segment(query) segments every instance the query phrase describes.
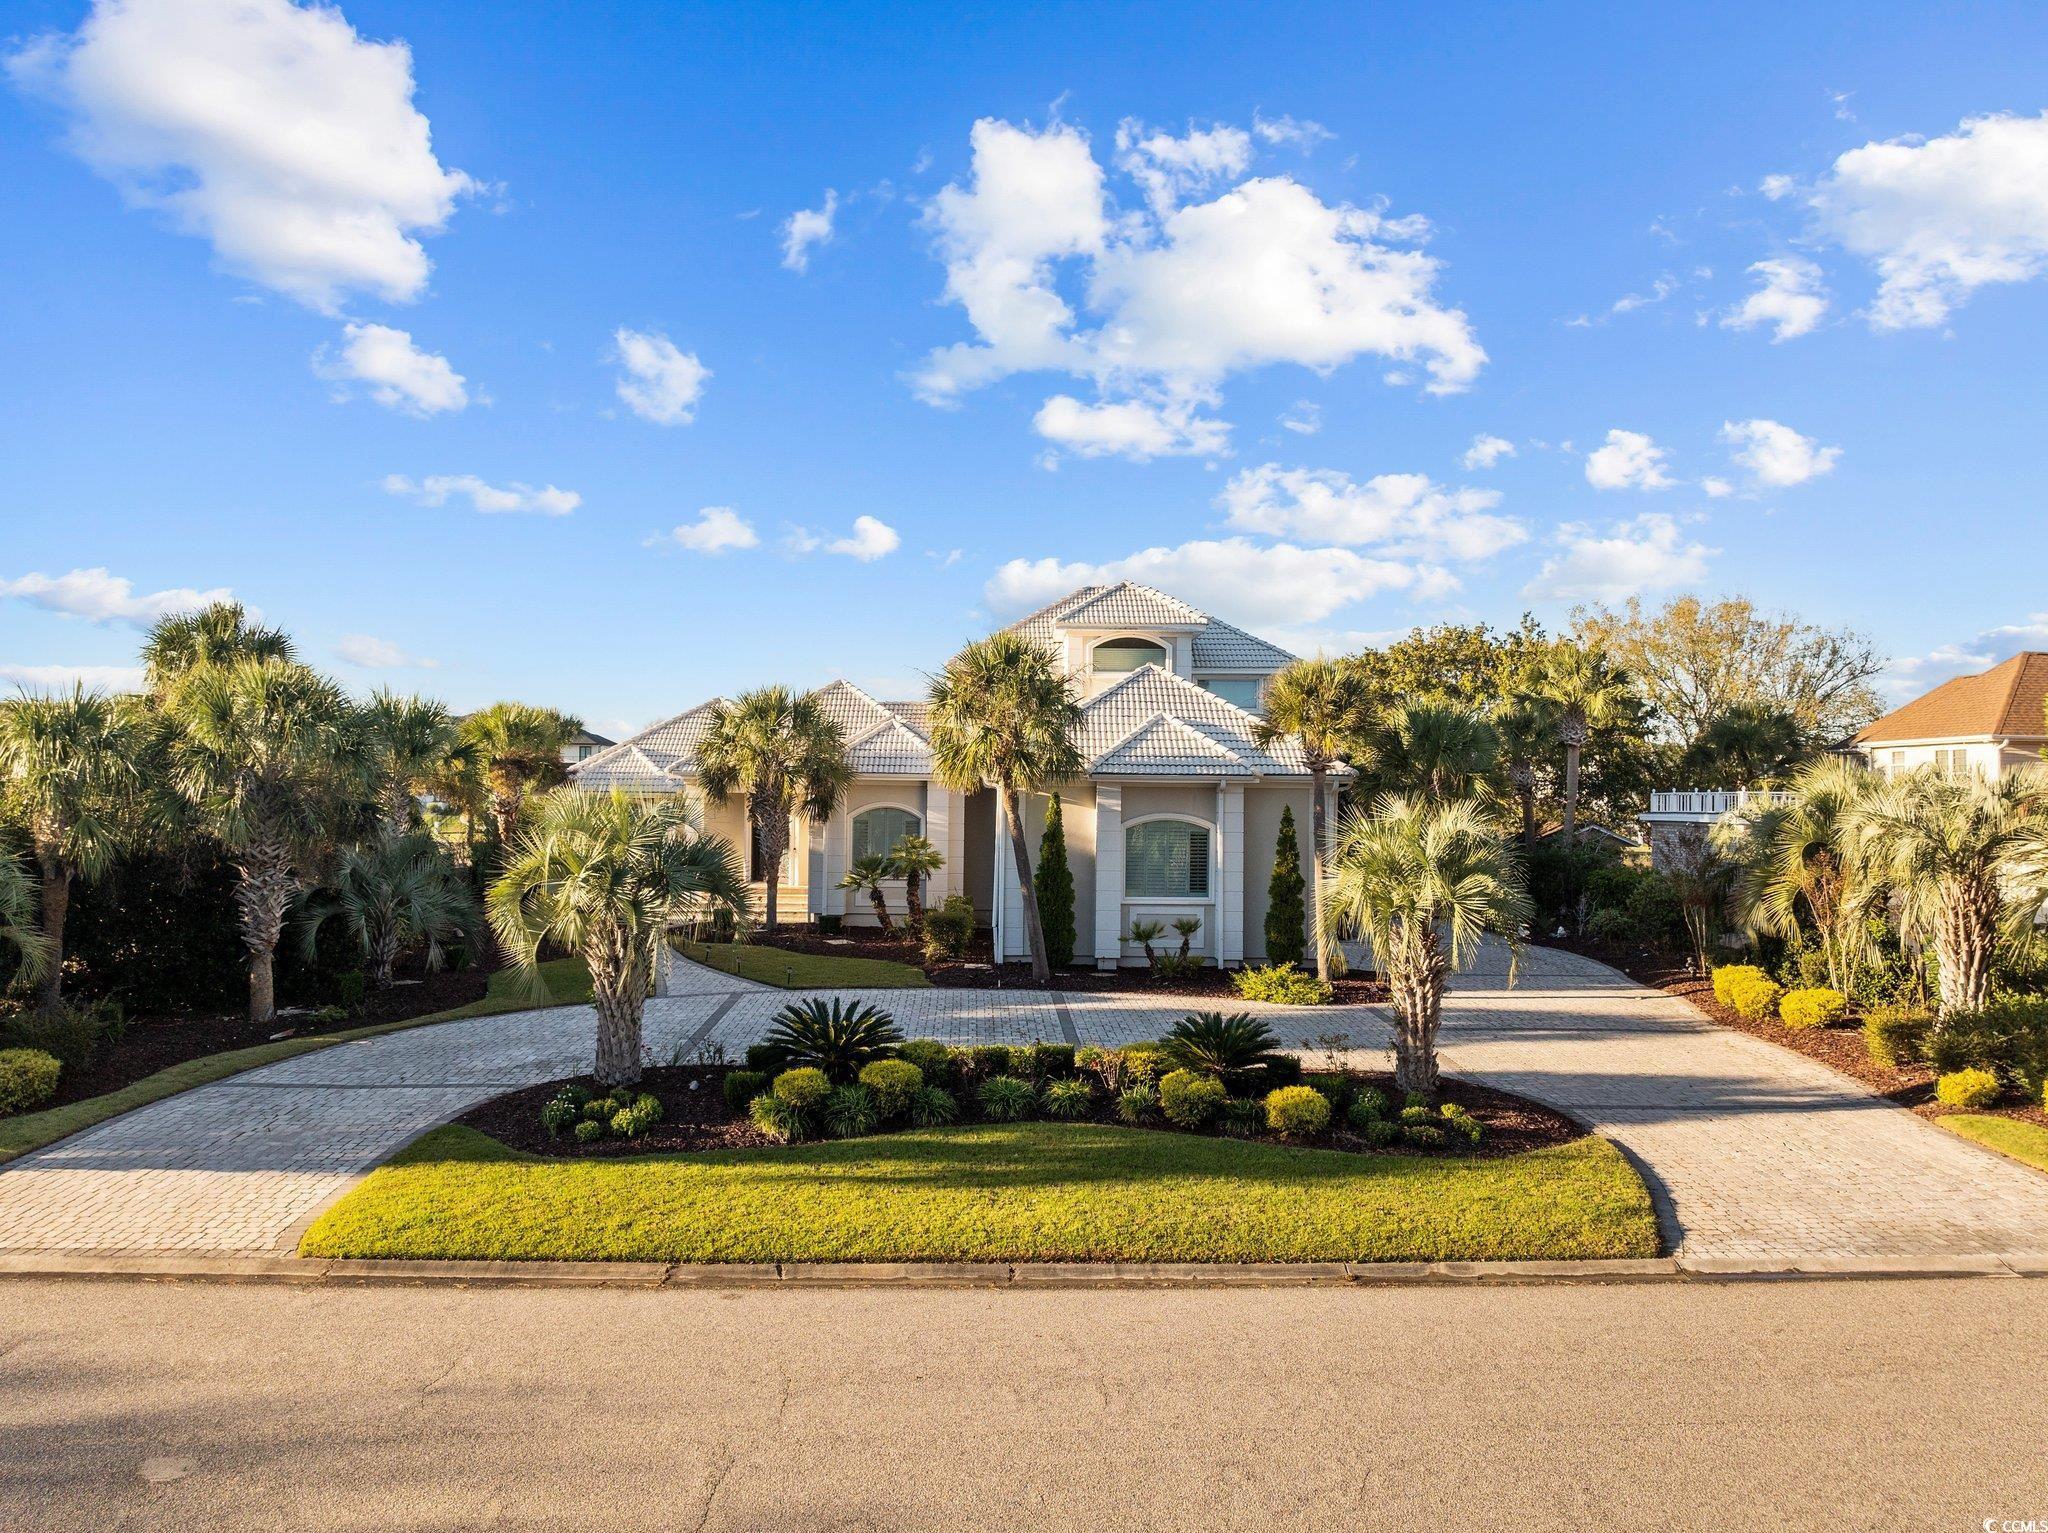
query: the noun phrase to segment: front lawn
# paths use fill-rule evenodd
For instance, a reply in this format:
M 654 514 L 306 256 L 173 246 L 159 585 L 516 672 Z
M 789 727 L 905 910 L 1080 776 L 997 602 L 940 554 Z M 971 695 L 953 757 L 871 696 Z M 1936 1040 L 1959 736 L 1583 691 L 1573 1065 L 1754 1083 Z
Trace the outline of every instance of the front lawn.
M 1275 1261 L 1631 1258 L 1657 1255 L 1657 1223 L 1645 1186 L 1617 1150 L 1595 1137 L 1502 1158 L 1420 1158 L 1306 1149 L 1093 1124 L 1029 1122 L 934 1129 L 778 1148 L 591 1160 L 529 1156 L 464 1126 L 441 1127 L 415 1143 L 318 1219 L 299 1246 L 304 1257 L 727 1262 L 952 1260 Z
M 922 971 L 905 963 L 847 956 L 806 953 L 754 944 L 720 944 L 684 943 L 679 946 L 685 956 L 708 967 L 752 981 L 782 988 L 809 989 L 856 988 L 927 988 L 929 983 Z
M 2044 1171 L 2048 1171 L 2048 1127 L 2011 1117 L 1963 1113 L 1948 1113 L 1932 1119 L 1940 1126 Z

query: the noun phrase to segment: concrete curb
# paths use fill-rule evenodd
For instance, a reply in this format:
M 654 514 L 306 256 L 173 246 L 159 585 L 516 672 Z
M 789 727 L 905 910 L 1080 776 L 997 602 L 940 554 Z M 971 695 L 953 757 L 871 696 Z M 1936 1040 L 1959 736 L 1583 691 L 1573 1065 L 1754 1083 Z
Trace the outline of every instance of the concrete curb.
M 31 1253 L 0 1256 L 0 1280 L 183 1281 L 290 1285 L 723 1289 L 907 1288 L 1120 1289 L 1209 1289 L 1287 1287 L 1487 1286 L 1676 1282 L 1790 1281 L 1895 1278 L 2048 1277 L 2048 1253 L 1956 1256 L 1751 1259 L 1691 1257 L 1633 1260 L 1370 1263 L 1017 1263 L 852 1263 L 718 1264 L 603 1262 L 335 1260 L 264 1256 L 157 1254 Z

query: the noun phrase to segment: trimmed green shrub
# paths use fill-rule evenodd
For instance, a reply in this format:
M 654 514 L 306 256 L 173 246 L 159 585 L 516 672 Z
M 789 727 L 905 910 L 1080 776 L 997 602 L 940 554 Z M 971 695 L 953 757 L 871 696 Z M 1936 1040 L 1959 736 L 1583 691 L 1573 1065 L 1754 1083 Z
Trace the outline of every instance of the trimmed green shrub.
M 1397 1114 L 1397 1121 L 1404 1126 L 1410 1126 L 1433 1123 L 1436 1117 L 1425 1104 L 1412 1100 Z
M 1766 1020 L 1774 1017 L 1783 988 L 1767 977 L 1745 978 L 1730 983 L 1729 988 L 1729 1005 L 1740 1015 L 1751 1020 Z
M 2002 1083 L 2032 1097 L 2048 1083 L 2048 997 L 2003 997 L 1976 1011 L 1951 1016 L 1932 1032 L 1927 1045 L 1928 1060 L 1941 1075 L 1969 1067 L 1989 1071 Z
M 1397 1142 L 1402 1134 L 1402 1126 L 1385 1119 L 1375 1119 L 1361 1126 L 1360 1132 L 1370 1145 L 1377 1148 L 1385 1148 Z
M 1399 1130 L 1401 1139 L 1408 1144 L 1424 1148 L 1442 1148 L 1450 1142 L 1445 1129 L 1437 1123 L 1426 1122 L 1422 1123 L 1403 1123 Z
M 1254 1137 L 1265 1130 L 1265 1111 L 1262 1102 L 1255 1098 L 1231 1098 L 1224 1103 L 1222 1125 L 1226 1133 L 1241 1137 Z
M 334 975 L 334 990 L 336 1002 L 352 1012 L 361 1011 L 367 992 L 367 978 L 361 969 L 353 969 Z
M 1264 1066 L 1264 1077 L 1260 1083 L 1269 1089 L 1285 1085 L 1297 1084 L 1303 1079 L 1304 1068 L 1301 1060 L 1295 1055 L 1282 1051 L 1268 1056 Z
M 1460 1137 L 1473 1147 L 1479 1146 L 1484 1136 L 1484 1125 L 1458 1104 L 1446 1103 L 1440 1109 L 1441 1125 L 1448 1134 Z
M 765 1072 L 749 1069 L 728 1071 L 722 1082 L 724 1098 L 729 1109 L 736 1114 L 745 1113 L 749 1101 L 769 1088 L 771 1077 Z
M 924 1075 L 917 1065 L 900 1058 L 872 1061 L 861 1069 L 858 1083 L 872 1093 L 877 1111 L 883 1119 L 894 1119 L 907 1112 L 911 1099 L 924 1083 Z
M 1232 974 L 1232 983 L 1238 997 L 1251 1001 L 1278 1004 L 1306 1006 L 1333 1004 L 1335 997 L 1334 987 L 1316 976 L 1289 965 L 1276 965 L 1264 967 L 1246 967 Z
M 1847 1001 L 1839 992 L 1824 986 L 1791 990 L 1784 994 L 1779 1001 L 1779 1018 L 1786 1026 L 1798 1030 L 1833 1025 L 1846 1015 Z
M 1158 1112 L 1160 1100 L 1157 1088 L 1148 1082 L 1140 1082 L 1127 1087 L 1120 1092 L 1117 1101 L 1117 1114 L 1124 1123 L 1134 1125 L 1148 1122 Z
M 966 1066 L 974 1079 L 985 1079 L 1010 1073 L 1011 1067 L 1011 1050 L 1007 1045 L 974 1045 L 964 1051 Z
M 897 1048 L 896 1057 L 917 1067 L 926 1083 L 945 1084 L 953 1078 L 954 1070 L 953 1050 L 933 1039 L 910 1039 Z
M 1043 1105 L 1046 1115 L 1051 1118 L 1070 1121 L 1084 1119 L 1090 1115 L 1094 1102 L 1094 1091 L 1087 1081 L 1079 1077 L 1067 1077 L 1051 1081 L 1045 1088 Z
M 1734 1008 L 1733 989 L 1737 984 L 1770 979 L 1766 972 L 1755 965 L 1725 965 L 1715 967 L 1712 971 L 1712 986 L 1714 997 L 1722 1004 Z
M 630 1086 L 622 1084 L 612 1087 L 608 1094 L 608 1098 L 615 1109 L 631 1106 L 635 1099 L 635 1093 Z
M 760 1073 L 770 1078 L 783 1067 L 779 1051 L 767 1044 L 757 1042 L 746 1047 L 743 1057 L 744 1067 L 749 1071 Z
M 1385 1119 L 1389 1115 L 1390 1101 L 1385 1092 L 1373 1086 L 1362 1086 L 1357 1092 L 1352 1104 L 1354 1110 L 1362 1109 L 1369 1118 Z
M 1288 1086 L 1271 1091 L 1265 1098 L 1266 1121 L 1270 1130 L 1284 1138 L 1295 1139 L 1309 1138 L 1324 1131 L 1330 1122 L 1331 1110 L 1329 1100 L 1319 1092 L 1307 1086 Z
M 1923 1059 L 1931 1027 L 1931 1019 L 1922 1013 L 1905 1006 L 1880 1006 L 1866 1013 L 1862 1029 L 1867 1053 L 1872 1062 L 1887 1068 L 1897 1068 L 1918 1063 Z
M 120 1014 L 114 1005 L 84 1005 L 67 1002 L 52 1010 L 25 1011 L 0 1024 L 0 1048 L 36 1050 L 56 1058 L 65 1072 L 75 1075 L 89 1071 L 97 1059 L 101 1040 L 108 1036 Z
M 1027 1073 L 1035 1079 L 1045 1079 L 1072 1075 L 1075 1070 L 1076 1049 L 1073 1044 L 1038 1042 L 1029 1047 Z M 1017 1053 L 1022 1051 L 1013 1050 L 1013 1064 Z
M 1305 880 L 1302 870 L 1299 838 L 1290 805 L 1284 808 L 1276 841 L 1274 862 L 1268 888 L 1268 902 L 1264 925 L 1265 949 L 1270 965 L 1291 970 L 1301 962 L 1306 946 Z M 1239 993 L 1249 999 L 1264 999 L 1269 997 L 1256 997 L 1241 989 Z
M 958 1107 L 954 1096 L 942 1087 L 928 1084 L 920 1088 L 912 1097 L 909 1108 L 909 1120 L 914 1127 L 924 1129 L 946 1126 L 954 1122 L 958 1115 Z
M 659 1105 L 650 1097 L 614 1111 L 609 1121 L 610 1130 L 615 1136 L 628 1139 L 637 1138 L 658 1121 L 660 1116 Z M 650 1111 L 641 1105 L 641 1101 L 654 1103 L 654 1110 Z
M 756 1097 L 749 1103 L 748 1113 L 753 1126 L 766 1137 L 780 1143 L 789 1143 L 803 1138 L 810 1125 L 807 1113 L 771 1092 Z
M 0 1117 L 21 1112 L 39 1106 L 55 1094 L 63 1067 L 61 1061 L 48 1051 L 30 1048 L 9 1048 L 0 1051 Z
M 814 998 L 783 1007 L 763 1041 L 775 1052 L 782 1066 L 814 1066 L 836 1082 L 851 1082 L 864 1064 L 893 1052 L 905 1039 L 889 1013 L 868 1003 Z
M 1012 1076 L 994 1076 L 983 1082 L 977 1093 L 977 1102 L 984 1117 L 993 1122 L 1021 1121 L 1030 1117 L 1036 1105 L 1036 1092 L 1028 1081 Z
M 865 1085 L 856 1083 L 832 1087 L 823 1102 L 822 1116 L 829 1133 L 838 1138 L 857 1137 L 873 1133 L 881 1122 L 881 1114 L 875 1092 Z
M 540 1121 L 543 1128 L 551 1137 L 559 1137 L 570 1129 L 581 1118 L 581 1106 L 565 1097 L 557 1096 L 546 1103 L 541 1110 Z
M 1991 1105 L 1998 1097 L 2000 1090 L 1998 1079 L 1989 1071 L 1972 1067 L 1940 1075 L 1936 1087 L 1936 1099 L 1944 1105 L 1960 1108 L 1976 1108 Z
M 1198 1129 L 1205 1126 L 1222 1108 L 1228 1094 L 1222 1080 L 1184 1068 L 1172 1071 L 1159 1082 L 1160 1107 L 1169 1122 L 1184 1129 Z
M 812 1110 L 823 1103 L 831 1088 L 831 1083 L 823 1070 L 815 1067 L 799 1067 L 784 1071 L 775 1078 L 771 1089 L 774 1098 L 801 1112 Z
M 974 935 L 975 915 L 972 901 L 967 895 L 948 895 L 936 908 L 928 909 L 925 918 L 923 948 L 926 961 L 961 958 L 965 955 Z
M 1049 964 L 1056 968 L 1068 967 L 1073 960 L 1076 941 L 1075 890 L 1065 842 L 1061 798 L 1056 792 L 1050 799 L 1033 880 Z
M 1127 1045 L 1117 1051 L 1117 1056 L 1128 1082 L 1153 1083 L 1173 1065 L 1168 1059 L 1164 1044 L 1156 1041 L 1144 1041 Z
M 643 1092 L 635 1096 L 633 1103 L 634 1110 L 651 1115 L 652 1122 L 660 1122 L 665 1116 L 665 1107 L 659 1099 L 650 1093 Z
M 1384 1097 L 1376 1105 L 1371 1098 L 1379 1094 L 1362 1092 L 1350 1104 L 1344 1116 L 1352 1129 L 1363 1133 L 1370 1125 L 1383 1122 Z
M 1075 1050 L 1074 1061 L 1076 1071 L 1101 1076 L 1112 1055 L 1111 1051 L 1099 1045 L 1090 1044 L 1080 1046 Z
M 1311 1072 L 1303 1076 L 1302 1083 L 1324 1095 L 1330 1104 L 1333 1121 L 1343 1116 L 1348 1106 L 1354 1090 L 1354 1083 L 1346 1075 L 1323 1072 Z
M 608 1131 L 608 1124 L 595 1119 L 583 1118 L 574 1125 L 573 1136 L 578 1143 L 591 1143 L 605 1138 Z
M 579 1112 L 579 1117 L 584 1121 L 596 1122 L 601 1125 L 608 1124 L 611 1115 L 615 1110 L 608 1097 L 595 1097 L 585 1102 Z

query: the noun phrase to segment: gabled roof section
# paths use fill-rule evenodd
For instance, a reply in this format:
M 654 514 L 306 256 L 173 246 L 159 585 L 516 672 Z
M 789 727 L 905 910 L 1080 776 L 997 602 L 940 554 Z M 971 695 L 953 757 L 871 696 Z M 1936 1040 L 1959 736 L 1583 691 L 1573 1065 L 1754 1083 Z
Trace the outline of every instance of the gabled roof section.
M 652 726 L 575 764 L 569 771 L 577 785 L 599 789 L 624 788 L 629 791 L 674 792 L 695 769 L 695 753 L 709 727 L 715 699 Z
M 1160 712 L 1150 718 L 1119 743 L 1093 760 L 1090 771 L 1107 776 L 1143 776 L 1147 775 L 1252 777 L 1258 771 L 1227 745 L 1189 723 Z
M 1264 777 L 1306 777 L 1307 767 L 1297 743 L 1282 739 L 1263 749 L 1255 740 L 1259 719 L 1212 693 L 1154 665 L 1141 667 L 1082 705 L 1078 744 L 1092 774 L 1116 776 L 1119 769 L 1109 764 L 1133 737 L 1150 728 L 1153 749 L 1169 737 L 1154 727 L 1161 716 L 1201 737 L 1207 746 L 1191 746 L 1171 770 L 1151 759 L 1144 775 L 1231 776 L 1240 774 L 1221 767 L 1213 745 L 1244 771 Z
M 1230 624 L 1211 618 L 1207 627 L 1193 640 L 1193 667 L 1198 672 L 1256 671 L 1265 672 L 1279 669 L 1299 658 L 1291 653 Z
M 1056 626 L 1093 629 L 1126 628 L 1151 629 L 1201 628 L 1211 621 L 1205 613 L 1154 588 L 1127 581 L 1112 586 L 1096 588 L 1082 600 L 1072 601 L 1058 614 Z
M 2048 721 L 2044 721 L 2044 708 L 2048 708 L 2048 652 L 2023 652 L 1979 674 L 1954 678 L 1869 725 L 1852 738 L 1860 746 L 1923 740 L 2016 738 L 2026 740 L 2048 739 Z
M 1109 586 L 1084 586 L 1011 625 L 1010 629 L 1057 652 L 1062 648 L 1058 633 L 1065 627 L 1193 630 L 1193 668 L 1198 672 L 1271 672 L 1298 658 L 1285 650 L 1155 589 L 1130 582 Z
M 834 681 L 810 694 L 826 714 L 839 728 L 849 743 L 895 715 L 860 688 L 842 679 Z
M 890 714 L 848 745 L 849 762 L 855 774 L 866 776 L 929 776 L 932 768 L 932 754 L 928 741 L 902 719 Z

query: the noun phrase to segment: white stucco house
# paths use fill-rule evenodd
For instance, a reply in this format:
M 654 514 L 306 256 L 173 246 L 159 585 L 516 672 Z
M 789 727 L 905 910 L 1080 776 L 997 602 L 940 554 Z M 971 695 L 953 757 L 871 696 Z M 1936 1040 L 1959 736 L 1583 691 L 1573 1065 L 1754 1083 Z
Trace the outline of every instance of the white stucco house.
M 1191 949 L 1224 966 L 1263 960 L 1267 890 L 1283 810 L 1292 808 L 1304 871 L 1311 835 L 1310 779 L 1298 748 L 1285 742 L 1262 748 L 1256 741 L 1257 709 L 1266 680 L 1295 658 L 1283 649 L 1148 586 L 1124 583 L 1082 588 L 1012 626 L 1047 649 L 1072 678 L 1083 711 L 1078 743 L 1087 771 L 1059 789 L 1076 895 L 1077 961 L 1104 967 L 1143 961 L 1128 935 L 1132 922 L 1195 916 L 1203 925 Z M 874 920 L 865 897 L 836 887 L 849 864 L 865 852 L 885 852 L 904 834 L 922 834 L 947 858 L 926 896 L 969 895 L 1005 959 L 1027 956 L 1021 897 L 992 791 L 959 792 L 934 780 L 924 702 L 882 702 L 842 679 L 814 693 L 840 727 L 852 758 L 855 782 L 829 820 L 792 823 L 790 848 L 778 869 L 762 868 L 740 804 L 698 807 L 703 827 L 747 850 L 747 873 L 760 892 L 770 875 L 780 879 L 779 908 L 861 924 Z M 695 752 L 712 707 L 705 702 L 580 762 L 574 776 L 584 786 L 697 797 Z M 1035 858 L 1048 800 L 1035 796 L 1024 806 L 1028 843 Z M 1325 788 L 1332 822 L 1341 774 Z M 900 887 L 888 899 L 901 909 Z
M 1946 775 L 1995 777 L 2008 768 L 2039 761 L 2048 741 L 2048 652 L 2022 652 L 1981 673 L 1954 678 L 1861 729 L 1848 743 L 1874 770 L 1894 775 L 1932 766 Z

